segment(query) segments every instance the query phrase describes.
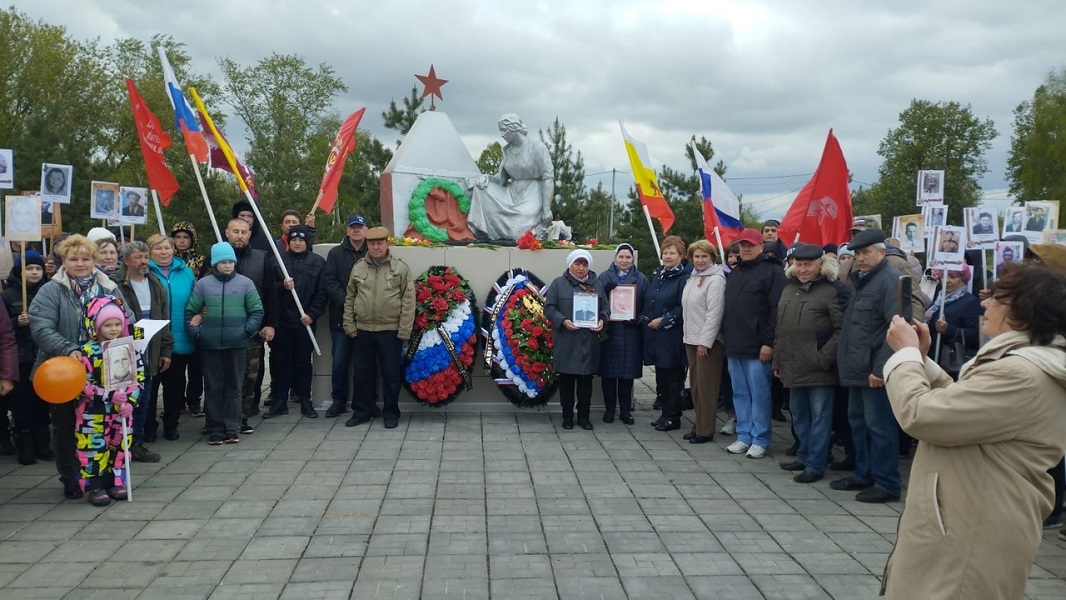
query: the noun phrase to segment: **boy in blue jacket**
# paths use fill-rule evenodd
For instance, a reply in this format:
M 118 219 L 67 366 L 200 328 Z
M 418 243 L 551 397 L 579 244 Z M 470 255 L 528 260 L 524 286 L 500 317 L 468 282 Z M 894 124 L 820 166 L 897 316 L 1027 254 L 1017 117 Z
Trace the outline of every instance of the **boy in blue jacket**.
M 210 445 L 239 442 L 238 432 L 241 424 L 241 388 L 244 376 L 248 339 L 258 331 L 264 312 L 261 299 L 252 281 L 236 272 L 236 254 L 228 242 L 213 244 L 211 251 L 212 274 L 197 281 L 185 310 L 185 317 L 191 334 L 197 338 L 201 352 L 205 391 L 205 427 Z

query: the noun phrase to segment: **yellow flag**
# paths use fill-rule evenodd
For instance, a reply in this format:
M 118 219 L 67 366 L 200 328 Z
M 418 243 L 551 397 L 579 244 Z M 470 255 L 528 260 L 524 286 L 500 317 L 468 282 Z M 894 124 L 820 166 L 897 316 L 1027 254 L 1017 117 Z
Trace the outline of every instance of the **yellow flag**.
M 231 172 L 234 173 L 242 191 L 247 193 L 249 189 L 245 179 L 239 174 L 243 172 L 238 166 L 238 161 L 230 146 L 209 115 L 203 102 L 193 87 L 190 87 L 189 90 L 200 115 L 213 135 L 220 151 L 223 153 L 231 169 Z

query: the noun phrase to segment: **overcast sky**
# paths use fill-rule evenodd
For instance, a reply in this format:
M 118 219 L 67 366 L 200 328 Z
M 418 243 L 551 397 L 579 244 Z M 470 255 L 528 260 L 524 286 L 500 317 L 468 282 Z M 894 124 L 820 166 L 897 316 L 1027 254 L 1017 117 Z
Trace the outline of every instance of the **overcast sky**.
M 14 0 L 16 9 L 65 28 L 76 38 L 148 38 L 161 32 L 185 43 L 198 71 L 220 78 L 217 59 L 225 56 L 248 65 L 274 52 L 302 54 L 310 64 L 330 63 L 350 89 L 335 106 L 340 115 L 367 106 L 362 126 L 392 144 L 397 135 L 383 128 L 381 113 L 391 99 L 405 95 L 432 63 L 446 83 L 438 109 L 447 112 L 475 158 L 488 142 L 498 139 L 496 120 L 502 113 L 517 112 L 533 132 L 560 118 L 575 149 L 582 151 L 588 175 L 619 169 L 619 197 L 632 181 L 617 122 L 622 118 L 631 134 L 648 145 L 654 167 L 689 168 L 681 152 L 691 135 L 706 136 L 728 168 L 727 179 L 734 190 L 767 216 L 781 216 L 818 162 L 828 128 L 834 128 L 856 182 L 875 182 L 880 161 L 876 147 L 913 98 L 970 103 L 977 117 L 993 119 L 999 135 L 987 157 L 990 171 L 981 182 L 989 200 L 1006 199 L 1004 174 L 1015 105 L 1030 97 L 1049 70 L 1066 62 L 1062 25 L 1066 18 L 1062 0 L 993 1 L 945 0 L 858 2 L 853 0 L 739 1 L 546 0 L 525 2 L 394 0 L 389 2 L 302 0 L 188 0 L 166 3 L 125 0 Z M 590 186 L 601 180 L 610 187 L 610 175 L 589 176 Z

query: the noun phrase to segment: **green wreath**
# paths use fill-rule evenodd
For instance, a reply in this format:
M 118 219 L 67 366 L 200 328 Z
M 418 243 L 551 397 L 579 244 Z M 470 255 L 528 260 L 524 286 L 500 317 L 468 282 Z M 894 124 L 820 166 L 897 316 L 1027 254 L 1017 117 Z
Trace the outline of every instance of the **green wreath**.
M 464 215 L 468 214 L 470 206 L 470 200 L 459 185 L 453 181 L 439 178 L 428 178 L 420 183 L 412 193 L 409 205 L 409 221 L 416 231 L 430 241 L 441 243 L 449 241 L 448 235 L 446 231 L 438 227 L 430 222 L 426 213 L 425 202 L 429 194 L 436 188 L 440 188 L 456 199 L 460 210 Z

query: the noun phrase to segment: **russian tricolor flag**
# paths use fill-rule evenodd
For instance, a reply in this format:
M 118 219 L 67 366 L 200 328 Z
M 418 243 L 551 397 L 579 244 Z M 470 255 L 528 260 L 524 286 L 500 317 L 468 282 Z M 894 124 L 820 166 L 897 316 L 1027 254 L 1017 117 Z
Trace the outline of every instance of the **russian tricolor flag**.
M 717 226 L 723 244 L 729 244 L 735 236 L 741 232 L 744 227 L 740 217 L 740 205 L 739 200 L 719 175 L 712 170 L 693 141 L 691 145 L 696 162 L 698 175 L 700 180 L 703 200 L 704 224 L 705 237 L 709 240 L 714 240 L 714 230 Z
M 182 92 L 170 63 L 162 46 L 157 47 L 163 71 L 167 93 L 175 113 L 175 122 L 177 127 L 182 133 L 187 151 L 200 163 L 206 163 L 208 159 L 208 145 L 195 113 Z

